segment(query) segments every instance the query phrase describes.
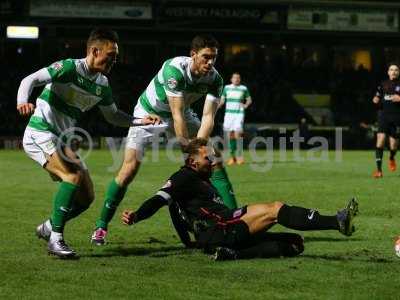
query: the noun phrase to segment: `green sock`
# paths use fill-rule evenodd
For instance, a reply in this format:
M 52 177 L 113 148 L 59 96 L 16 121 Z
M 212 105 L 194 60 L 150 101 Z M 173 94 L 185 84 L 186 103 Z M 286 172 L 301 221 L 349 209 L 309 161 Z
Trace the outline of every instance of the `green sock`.
M 235 157 L 236 152 L 237 148 L 237 140 L 233 138 L 232 137 L 229 141 L 229 145 L 230 153 L 232 157 Z
M 217 190 L 223 201 L 226 206 L 232 209 L 237 208 L 237 204 L 235 196 L 233 190 L 232 185 L 224 168 L 220 169 L 217 169 L 213 171 L 210 180 L 212 184 Z
M 119 204 L 122 200 L 126 192 L 127 188 L 125 187 L 120 187 L 116 182 L 114 178 L 108 188 L 103 206 L 100 217 L 96 222 L 96 228 L 100 228 L 107 229 L 108 224 L 112 219 Z
M 243 138 L 240 138 L 236 140 L 236 153 L 237 157 L 242 158 L 243 158 Z
M 72 205 L 71 209 L 67 216 L 67 221 L 68 221 L 78 216 L 89 208 L 90 204 L 86 204 L 84 205 L 80 203 L 76 203 L 76 201 L 74 201 Z
M 58 191 L 55 196 L 54 201 L 53 211 L 51 219 L 52 225 L 52 230 L 59 233 L 62 233 L 66 222 L 68 219 L 68 215 L 70 212 L 74 195 L 78 188 L 78 186 L 74 184 L 62 181 L 64 182 L 60 183 Z

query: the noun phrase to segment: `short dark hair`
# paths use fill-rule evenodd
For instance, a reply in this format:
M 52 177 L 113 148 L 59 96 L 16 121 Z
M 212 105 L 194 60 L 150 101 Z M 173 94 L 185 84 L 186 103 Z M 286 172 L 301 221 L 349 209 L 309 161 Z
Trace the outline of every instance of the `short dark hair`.
M 96 28 L 91 31 L 91 32 L 87 41 L 87 47 L 89 48 L 94 42 L 99 41 L 110 41 L 116 43 L 118 43 L 119 39 L 118 34 L 114 31 L 109 29 L 103 28 Z
M 387 69 L 391 68 L 389 67 L 393 65 L 400 69 L 400 67 L 398 66 L 400 66 L 398 62 L 396 61 L 392 61 L 388 63 L 387 68 Z
M 187 156 L 186 161 L 185 159 L 186 164 L 188 162 L 188 158 L 198 154 L 201 147 L 209 145 L 208 144 L 208 140 L 204 138 L 196 138 L 192 140 L 184 147 L 184 152 Z
M 217 40 L 211 35 L 198 35 L 194 37 L 191 44 L 191 50 L 193 50 L 197 51 L 204 48 L 219 48 L 219 44 Z

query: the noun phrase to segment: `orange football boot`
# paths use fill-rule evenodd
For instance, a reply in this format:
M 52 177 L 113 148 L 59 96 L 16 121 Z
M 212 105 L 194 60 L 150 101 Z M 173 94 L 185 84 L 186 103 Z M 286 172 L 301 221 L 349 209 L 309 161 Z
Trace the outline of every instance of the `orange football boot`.
M 231 158 L 227 161 L 227 165 L 229 165 L 230 166 L 235 164 L 236 163 L 236 159 L 235 158 Z
M 383 175 L 382 171 L 380 171 L 376 170 L 373 174 L 373 177 L 376 178 L 382 178 L 383 176 Z
M 238 157 L 237 160 L 237 164 L 240 165 L 244 164 L 245 162 L 243 157 Z
M 397 168 L 396 162 L 393 158 L 393 160 L 389 160 L 389 169 L 391 172 L 395 172 Z

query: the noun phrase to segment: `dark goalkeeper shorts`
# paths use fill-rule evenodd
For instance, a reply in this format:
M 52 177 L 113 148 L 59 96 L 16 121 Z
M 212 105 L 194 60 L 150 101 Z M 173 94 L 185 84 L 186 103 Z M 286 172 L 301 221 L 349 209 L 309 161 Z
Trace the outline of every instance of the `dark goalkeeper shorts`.
M 397 138 L 398 138 L 398 129 L 400 126 L 400 114 L 389 114 L 382 112 L 378 114 L 378 133 L 384 133 L 392 137 Z
M 235 249 L 244 248 L 251 239 L 251 235 L 248 227 L 246 223 L 240 219 L 247 211 L 247 205 L 238 209 L 232 209 L 223 214 L 225 216 L 217 216 L 217 221 L 211 223 L 207 222 L 203 223 L 200 220 L 195 227 L 195 235 L 198 246 L 208 252 L 212 253 L 216 247 L 227 247 Z

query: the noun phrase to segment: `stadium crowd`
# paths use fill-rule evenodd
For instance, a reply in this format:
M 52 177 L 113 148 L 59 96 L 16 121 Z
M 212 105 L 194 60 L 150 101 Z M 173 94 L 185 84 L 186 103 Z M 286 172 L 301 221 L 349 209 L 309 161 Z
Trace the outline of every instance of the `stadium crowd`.
M 297 63 L 282 51 L 281 53 L 256 57 L 252 63 L 248 64 L 240 63 L 241 57 L 237 57 L 233 60 L 218 60 L 218 67 L 226 83 L 232 72 L 239 70 L 242 75 L 243 83 L 247 85 L 253 97 L 254 102 L 246 117 L 246 122 L 273 123 L 298 123 L 300 119 L 307 116 L 306 111 L 294 100 L 293 93 L 324 94 L 330 94 L 332 99 L 330 108 L 333 114 L 334 125 L 349 126 L 357 126 L 362 122 L 372 124 L 375 120 L 375 110 L 371 103 L 371 99 L 375 91 L 376 84 L 384 77 L 383 70 L 371 72 L 361 65 L 354 69 L 350 66 L 329 66 L 304 59 Z M 22 50 L 16 52 L 2 63 L 2 72 L 0 76 L 0 116 L 4 121 L 0 126 L 0 136 L 21 136 L 25 125 L 17 115 L 15 108 L 15 98 L 20 80 L 29 73 L 39 68 L 41 64 L 36 60 L 32 60 L 32 54 Z M 110 77 L 114 97 L 124 111 L 131 113 L 141 91 L 145 88 L 151 74 L 156 70 L 139 59 L 129 63 L 120 62 L 114 69 Z M 100 115 L 96 112 L 87 117 L 81 125 L 91 133 L 101 136 L 121 136 L 125 134 L 124 129 L 111 126 L 99 121 Z M 222 123 L 223 114 L 219 113 L 217 117 L 217 122 Z M 48 65 L 55 60 L 49 57 Z M 66 52 L 64 57 L 74 57 Z M 32 100 L 37 95 L 34 90 Z

